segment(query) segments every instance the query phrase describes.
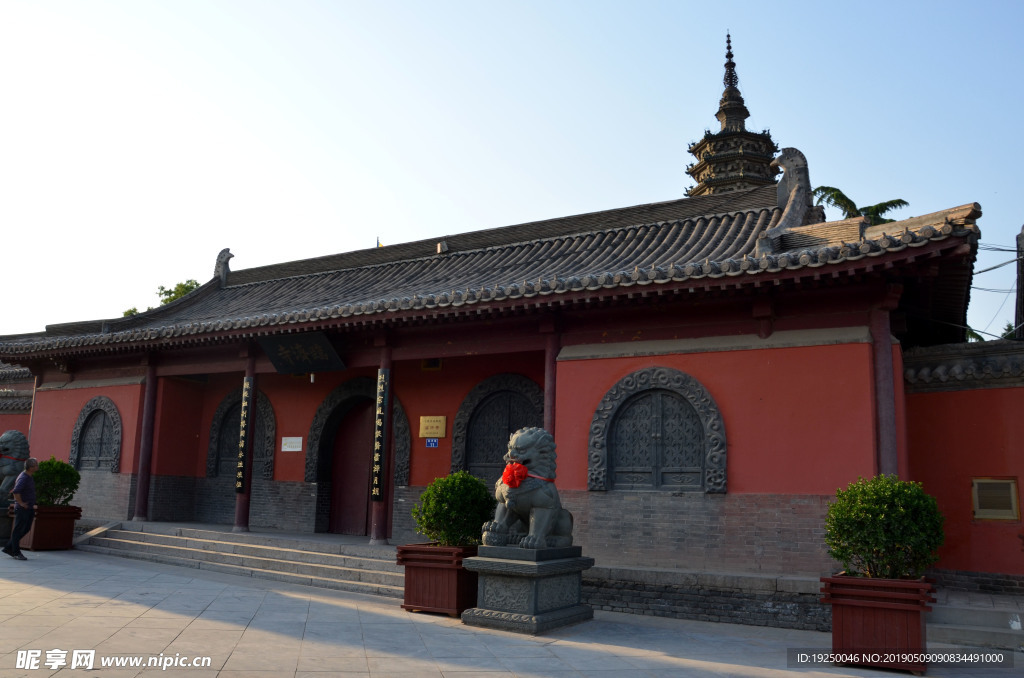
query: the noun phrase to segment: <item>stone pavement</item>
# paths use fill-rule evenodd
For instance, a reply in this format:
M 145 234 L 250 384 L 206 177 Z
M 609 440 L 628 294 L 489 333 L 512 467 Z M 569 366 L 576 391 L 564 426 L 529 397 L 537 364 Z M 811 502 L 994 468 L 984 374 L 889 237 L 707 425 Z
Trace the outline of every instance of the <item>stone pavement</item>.
M 607 677 L 612 678 L 670 677 L 886 676 L 907 674 L 843 667 L 787 668 L 787 648 L 829 649 L 830 635 L 822 633 L 647 617 L 597 611 L 595 620 L 537 637 L 463 626 L 458 620 L 442 616 L 406 612 L 393 600 L 74 551 L 27 553 L 28 562 L 0 559 L 0 678 L 84 677 L 305 678 L 409 676 L 419 678 Z M 1024 654 L 1015 654 L 1015 668 L 932 667 L 928 676 L 1021 676 Z M 209 668 L 145 668 L 150 656 L 168 662 L 210 657 Z M 71 668 L 73 650 L 95 650 L 93 669 Z M 19 650 L 40 650 L 39 668 L 17 668 Z M 138 658 L 144 663 L 142 668 L 102 668 L 102 661 Z M 53 650 L 67 665 L 47 668 L 47 652 Z

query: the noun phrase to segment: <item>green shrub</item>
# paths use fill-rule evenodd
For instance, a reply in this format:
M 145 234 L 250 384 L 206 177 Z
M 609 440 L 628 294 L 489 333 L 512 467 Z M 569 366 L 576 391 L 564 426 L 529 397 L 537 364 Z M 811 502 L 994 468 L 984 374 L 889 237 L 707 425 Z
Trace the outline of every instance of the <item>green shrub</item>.
M 436 479 L 425 489 L 418 504 L 412 509 L 412 515 L 416 523 L 418 532 L 432 541 L 444 546 L 469 546 L 480 542 L 483 524 L 492 519 L 496 503 L 493 493 L 484 482 L 466 471 L 460 471 L 445 477 Z
M 848 574 L 882 578 L 918 578 L 937 558 L 935 551 L 944 541 L 943 518 L 933 497 L 925 493 L 920 483 L 899 480 L 895 475 L 880 475 L 869 480 L 861 479 L 836 492 L 836 499 L 829 505 L 825 527 L 829 555 L 841 563 Z
M 52 455 L 49 460 L 41 461 L 33 477 L 36 486 L 37 504 L 41 506 L 68 506 L 80 484 L 80 474 L 70 463 L 56 460 Z

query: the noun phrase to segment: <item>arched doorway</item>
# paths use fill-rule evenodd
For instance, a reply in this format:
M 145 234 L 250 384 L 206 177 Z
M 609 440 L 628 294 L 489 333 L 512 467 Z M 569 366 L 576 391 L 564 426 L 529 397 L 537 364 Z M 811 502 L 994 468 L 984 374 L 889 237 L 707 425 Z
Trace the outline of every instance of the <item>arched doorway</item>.
M 305 482 L 313 484 L 316 495 L 315 531 L 368 535 L 369 502 L 376 388 L 376 380 L 366 377 L 357 377 L 335 388 L 320 404 L 310 427 L 306 455 Z M 389 485 L 405 486 L 408 482 L 411 435 L 408 419 L 399 400 L 396 396 L 393 401 L 391 434 L 393 438 L 394 472 Z

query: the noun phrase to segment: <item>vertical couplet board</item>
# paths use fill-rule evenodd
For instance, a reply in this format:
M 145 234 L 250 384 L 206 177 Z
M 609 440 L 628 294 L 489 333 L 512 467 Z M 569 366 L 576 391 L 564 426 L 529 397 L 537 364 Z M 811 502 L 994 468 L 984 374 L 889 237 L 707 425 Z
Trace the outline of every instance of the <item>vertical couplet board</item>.
M 390 369 L 380 368 L 378 374 L 375 407 L 375 420 L 370 499 L 377 502 L 384 501 L 384 463 L 388 439 L 387 423 L 389 419 L 390 397 Z
M 236 469 L 235 492 L 241 494 L 246 491 L 245 480 L 245 468 L 248 461 L 248 451 L 247 426 L 253 392 L 253 378 L 245 377 L 243 381 L 238 452 L 238 457 Z

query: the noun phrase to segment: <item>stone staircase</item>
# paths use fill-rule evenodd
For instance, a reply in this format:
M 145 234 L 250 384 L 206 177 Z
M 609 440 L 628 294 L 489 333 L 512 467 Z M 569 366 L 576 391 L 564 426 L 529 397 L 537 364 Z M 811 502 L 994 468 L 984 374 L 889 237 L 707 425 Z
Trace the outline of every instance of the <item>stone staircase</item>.
M 109 555 L 332 589 L 398 598 L 403 596 L 404 570 L 396 564 L 395 546 L 368 545 L 365 538 L 354 538 L 337 535 L 303 535 L 267 532 L 232 533 L 219 526 L 187 526 L 165 523 L 124 522 L 100 527 L 80 536 L 75 543 L 76 549 Z
M 927 642 L 985 648 L 997 648 L 1024 652 L 1024 631 L 1021 626 L 1024 621 L 1024 598 L 1017 596 L 945 591 L 940 588 L 937 596 L 938 600 L 927 617 Z

